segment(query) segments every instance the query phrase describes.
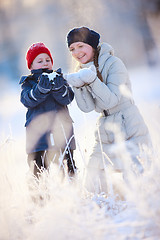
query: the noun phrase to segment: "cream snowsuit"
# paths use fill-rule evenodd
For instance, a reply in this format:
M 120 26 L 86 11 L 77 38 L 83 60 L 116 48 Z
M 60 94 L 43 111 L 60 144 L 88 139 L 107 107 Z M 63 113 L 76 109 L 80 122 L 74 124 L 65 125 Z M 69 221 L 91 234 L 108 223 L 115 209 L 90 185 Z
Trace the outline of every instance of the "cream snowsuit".
M 91 190 L 100 189 L 97 191 L 106 191 L 106 187 L 104 171 L 105 167 L 109 165 L 113 166 L 115 170 L 126 172 L 129 161 L 130 158 L 131 165 L 136 165 L 140 173 L 142 170 L 142 166 L 138 160 L 136 155 L 140 155 L 140 151 L 143 145 L 149 145 L 149 133 L 143 119 L 133 101 L 130 82 L 126 68 L 121 60 L 113 55 L 113 50 L 111 46 L 106 43 L 102 43 L 100 46 L 100 52 L 98 60 L 99 66 L 99 70 L 101 73 L 103 78 L 103 82 L 100 81 L 98 77 L 90 84 L 78 88 L 74 87 L 75 97 L 78 107 L 84 112 L 89 112 L 93 110 L 101 114 L 97 122 L 97 127 L 95 133 L 95 144 L 87 166 L 88 170 L 87 181 L 91 180 L 88 187 Z M 94 62 L 92 62 L 78 66 L 80 68 L 87 68 Z M 96 183 L 97 181 L 95 175 L 100 181 L 100 185 L 96 188 Z

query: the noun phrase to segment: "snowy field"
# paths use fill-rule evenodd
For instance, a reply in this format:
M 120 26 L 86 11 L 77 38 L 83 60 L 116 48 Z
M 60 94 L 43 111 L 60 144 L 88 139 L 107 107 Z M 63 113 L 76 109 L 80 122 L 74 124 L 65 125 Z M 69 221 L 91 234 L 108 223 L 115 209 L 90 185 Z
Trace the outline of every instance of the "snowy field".
M 66 177 L 62 183 L 58 168 L 51 166 L 51 170 L 49 175 L 44 175 L 36 192 L 32 183 L 32 179 L 29 174 L 25 151 L 25 131 L 24 126 L 26 110 L 19 101 L 20 89 L 19 84 L 3 83 L 3 94 L 1 94 L 0 117 L 0 154 L 1 158 L 0 191 L 0 240 L 63 240 L 67 239 L 78 240 L 139 240 L 143 239 L 150 240 L 160 240 L 160 159 L 159 155 L 160 135 L 160 72 L 159 67 L 150 68 L 144 67 L 138 69 L 130 70 L 129 72 L 132 83 L 132 87 L 135 100 L 149 128 L 151 135 L 155 152 L 152 158 L 153 166 L 141 179 L 133 179 L 132 188 L 127 188 L 122 181 L 121 176 L 113 174 L 109 177 L 107 176 L 110 188 L 110 192 L 109 196 L 102 195 L 94 195 L 87 192 L 83 186 L 84 172 L 88 157 L 91 151 L 95 123 L 98 115 L 95 113 L 85 114 L 79 111 L 74 101 L 70 107 L 70 113 L 74 121 L 75 132 L 77 144 L 77 149 L 75 153 L 75 160 L 79 170 L 76 180 L 71 181 Z M 113 190 L 110 178 L 116 183 L 118 189 L 125 194 L 125 198 L 117 196 Z M 36 193 L 38 201 L 33 201 Z M 44 197 L 42 201 L 38 196 Z

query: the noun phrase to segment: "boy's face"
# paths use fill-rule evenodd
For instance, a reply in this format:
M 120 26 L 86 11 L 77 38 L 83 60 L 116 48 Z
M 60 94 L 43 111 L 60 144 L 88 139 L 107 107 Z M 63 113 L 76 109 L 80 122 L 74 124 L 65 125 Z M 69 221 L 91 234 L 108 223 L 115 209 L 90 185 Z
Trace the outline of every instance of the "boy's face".
M 52 70 L 53 65 L 51 59 L 48 54 L 44 53 L 42 53 L 38 55 L 37 56 L 33 61 L 31 65 L 30 71 L 31 70 L 42 69 L 46 68 L 47 69 Z

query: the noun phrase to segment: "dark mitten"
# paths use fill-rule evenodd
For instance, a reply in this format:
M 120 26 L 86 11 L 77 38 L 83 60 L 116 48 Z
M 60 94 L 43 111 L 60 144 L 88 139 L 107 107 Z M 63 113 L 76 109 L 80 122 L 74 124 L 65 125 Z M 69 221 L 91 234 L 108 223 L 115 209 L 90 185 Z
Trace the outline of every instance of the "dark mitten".
M 62 75 L 58 75 L 53 79 L 52 86 L 52 90 L 55 91 L 59 90 L 60 89 L 65 85 L 67 85 L 67 83 L 65 79 L 64 79 Z
M 40 92 L 44 94 L 48 93 L 52 88 L 52 85 L 50 81 L 49 80 L 48 76 L 43 74 L 39 77 L 39 81 L 37 85 L 37 86 Z

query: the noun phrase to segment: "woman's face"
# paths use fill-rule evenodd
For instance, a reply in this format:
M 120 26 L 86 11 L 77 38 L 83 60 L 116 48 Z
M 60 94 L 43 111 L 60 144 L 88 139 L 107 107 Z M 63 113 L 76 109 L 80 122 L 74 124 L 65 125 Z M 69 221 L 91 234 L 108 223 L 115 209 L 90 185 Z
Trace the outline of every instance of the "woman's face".
M 79 62 L 83 64 L 85 64 L 89 62 L 93 61 L 94 55 L 94 49 L 89 45 L 85 43 L 81 42 L 75 42 L 70 45 L 69 49 L 71 52 L 73 57 Z
M 42 69 L 46 68 L 47 69 L 52 70 L 53 65 L 51 59 L 48 54 L 44 53 L 42 53 L 38 55 L 37 56 L 33 61 L 30 69 L 33 70 L 39 69 L 43 68 Z

